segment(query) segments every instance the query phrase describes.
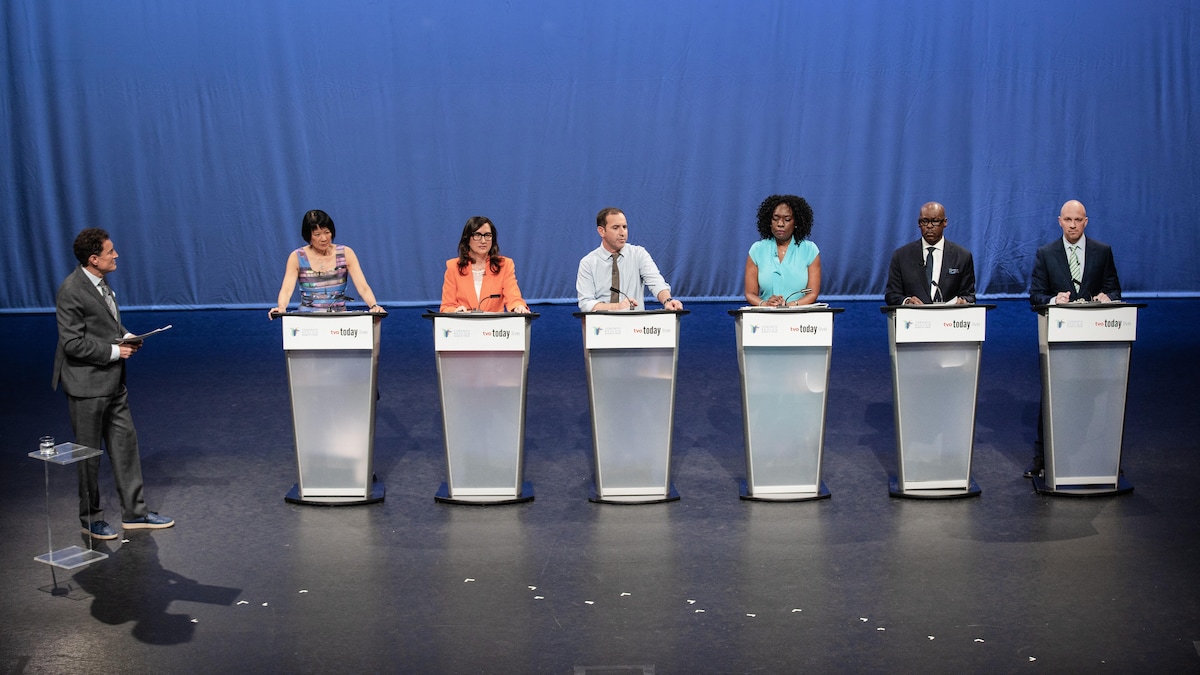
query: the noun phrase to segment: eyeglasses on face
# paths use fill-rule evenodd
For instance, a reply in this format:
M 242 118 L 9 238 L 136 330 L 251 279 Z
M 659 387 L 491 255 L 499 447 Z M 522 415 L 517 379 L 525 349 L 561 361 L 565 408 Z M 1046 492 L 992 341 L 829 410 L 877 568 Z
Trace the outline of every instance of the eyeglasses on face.
M 918 222 L 921 227 L 926 227 L 940 225 L 946 222 L 946 218 L 921 218 Z
M 493 239 L 494 234 L 491 232 L 484 233 L 476 232 L 472 234 L 471 233 L 470 238 L 475 241 L 489 241 Z

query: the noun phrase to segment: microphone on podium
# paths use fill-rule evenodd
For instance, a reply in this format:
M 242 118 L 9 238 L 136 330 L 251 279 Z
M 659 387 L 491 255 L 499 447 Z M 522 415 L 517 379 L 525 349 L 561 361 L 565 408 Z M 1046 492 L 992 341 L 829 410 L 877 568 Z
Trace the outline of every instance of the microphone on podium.
M 467 311 L 474 312 L 480 312 L 483 303 L 489 300 L 494 299 L 498 299 L 503 296 L 500 294 L 492 294 L 481 299 L 476 307 Z
M 790 301 L 796 296 L 798 295 L 802 297 L 810 293 L 812 289 L 810 288 L 804 288 L 785 297 L 784 304 Z
M 637 303 L 626 294 L 619 289 L 614 286 L 610 286 L 609 293 L 617 293 L 621 297 L 623 297 L 625 301 L 629 303 L 629 309 L 635 309 L 638 303 Z
M 330 313 L 345 311 L 345 304 L 343 304 L 341 309 L 336 309 L 334 305 L 329 305 L 325 310 L 325 312 Z M 357 299 L 353 297 L 348 295 L 343 295 L 344 303 L 354 302 Z
M 1075 289 L 1075 293 L 1078 299 L 1090 302 L 1095 299 L 1091 296 L 1087 296 L 1082 293 L 1081 281 L 1073 278 L 1072 277 L 1071 282 L 1076 290 Z

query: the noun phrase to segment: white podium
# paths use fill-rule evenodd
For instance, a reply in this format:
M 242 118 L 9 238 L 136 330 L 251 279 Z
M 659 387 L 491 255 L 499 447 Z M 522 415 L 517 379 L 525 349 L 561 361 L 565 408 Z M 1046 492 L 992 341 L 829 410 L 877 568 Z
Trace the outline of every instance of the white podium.
M 447 481 L 440 486 L 434 498 L 441 503 L 487 505 L 527 502 L 534 499 L 532 484 L 523 481 L 527 379 L 531 323 L 538 314 L 494 313 L 430 313 L 422 315 L 432 320 L 433 327 L 447 466 Z
M 888 317 L 889 345 L 891 357 L 897 451 L 897 474 L 889 477 L 889 494 L 894 497 L 943 499 L 977 496 L 982 492 L 971 477 L 981 346 L 985 337 L 986 313 L 993 305 L 936 304 L 892 306 L 880 308 Z
M 284 498 L 289 503 L 330 506 L 367 504 L 384 501 L 385 489 L 372 472 L 380 324 L 384 315 L 365 312 L 290 312 L 281 316 L 292 408 L 298 476 L 298 481 Z
M 644 504 L 678 500 L 679 496 L 670 481 L 670 468 L 676 369 L 680 318 L 687 310 L 623 311 L 606 312 L 577 312 L 573 314 L 581 318 L 593 432 L 595 487 L 589 501 L 601 503 Z
M 746 307 L 728 312 L 735 318 L 739 367 L 741 379 L 747 478 L 741 483 L 740 498 L 747 500 L 778 501 L 802 501 L 829 498 L 830 494 L 821 477 L 834 315 L 844 310 L 825 307 L 768 308 Z
M 1136 338 L 1138 309 L 1146 305 L 1119 303 L 1073 303 L 1037 306 L 1040 363 L 1042 375 L 1042 411 L 1045 464 L 1043 475 L 1034 478 L 1035 489 L 1042 494 L 1082 497 L 1129 493 L 1134 489 L 1124 478 L 1120 469 L 1128 377 L 1132 344 Z

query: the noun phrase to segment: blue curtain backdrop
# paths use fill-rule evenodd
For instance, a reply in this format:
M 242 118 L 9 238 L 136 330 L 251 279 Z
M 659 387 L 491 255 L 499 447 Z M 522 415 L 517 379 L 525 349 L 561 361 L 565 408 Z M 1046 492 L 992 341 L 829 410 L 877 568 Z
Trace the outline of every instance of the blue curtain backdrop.
M 442 272 L 467 216 L 492 217 L 528 299 L 573 299 L 577 262 L 598 243 L 593 216 L 601 206 L 618 205 L 628 213 L 632 241 L 647 247 L 682 298 L 740 298 L 746 250 L 756 238 L 753 215 L 765 195 L 785 191 L 807 197 L 816 213 L 812 238 L 822 250 L 823 297 L 881 297 L 891 250 L 917 237 L 917 209 L 927 200 L 944 202 L 951 223 L 945 234 L 974 251 L 981 295 L 1025 294 L 1035 248 L 1060 235 L 1055 218 L 1062 201 L 1078 197 L 1089 209 L 1088 235 L 1112 244 L 1127 294 L 1196 295 L 1200 180 L 1200 23 L 1193 0 L 815 1 L 804 0 L 547 2 L 539 0 L 461 2 L 262 0 L 7 0 L 2 4 L 3 150 L 0 171 L 5 238 L 0 310 L 51 309 L 57 285 L 74 264 L 70 243 L 79 228 L 108 228 L 121 256 L 114 283 L 126 308 L 273 305 L 287 254 L 301 243 L 298 223 L 305 209 L 324 208 L 338 223 L 338 242 L 353 246 L 378 297 L 387 304 L 429 306 L 439 297 Z

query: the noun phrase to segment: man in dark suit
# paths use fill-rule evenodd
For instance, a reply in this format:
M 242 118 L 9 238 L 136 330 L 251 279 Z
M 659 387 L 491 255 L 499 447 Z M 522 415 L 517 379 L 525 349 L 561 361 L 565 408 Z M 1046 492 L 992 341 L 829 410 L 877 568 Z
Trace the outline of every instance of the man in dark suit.
M 1030 291 L 1030 302 L 1034 305 L 1056 304 L 1081 300 L 1105 302 L 1118 301 L 1121 297 L 1120 285 L 1111 249 L 1108 245 L 1083 236 L 1088 221 L 1085 208 L 1079 201 L 1071 200 L 1063 205 L 1058 220 L 1064 236 L 1038 249 L 1033 270 Z
M 975 302 L 975 279 L 972 254 L 964 248 L 945 239 L 942 234 L 948 223 L 941 203 L 929 202 L 922 206 L 918 222 L 921 238 L 895 250 L 891 260 L 884 301 L 889 305 L 943 303 L 967 304 Z
M 175 521 L 148 510 L 143 497 L 143 484 L 137 438 L 130 411 L 125 383 L 125 361 L 140 348 L 141 342 L 124 342 L 119 339 L 131 335 L 122 326 L 115 298 L 105 279 L 115 269 L 118 256 L 106 231 L 98 228 L 88 228 L 79 233 L 74 243 L 74 253 L 80 264 L 62 283 L 56 296 L 56 313 L 59 337 L 55 356 L 52 386 L 56 390 L 60 382 L 68 399 L 70 416 L 76 444 L 107 449 L 122 508 L 123 527 L 127 529 L 171 527 Z M 98 539 L 115 539 L 119 535 L 101 516 L 98 481 L 99 456 L 79 463 L 80 520 L 84 532 Z
M 1121 300 L 1121 288 L 1110 245 L 1083 236 L 1088 220 L 1084 205 L 1076 200 L 1069 200 L 1062 206 L 1058 220 L 1064 236 L 1037 249 L 1030 287 L 1030 302 L 1034 306 L 1082 301 L 1112 302 Z M 1024 473 L 1025 477 L 1032 478 L 1044 470 L 1043 419 L 1040 409 L 1033 460 Z

